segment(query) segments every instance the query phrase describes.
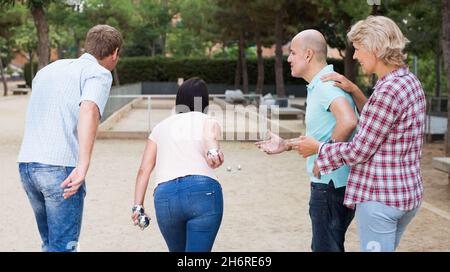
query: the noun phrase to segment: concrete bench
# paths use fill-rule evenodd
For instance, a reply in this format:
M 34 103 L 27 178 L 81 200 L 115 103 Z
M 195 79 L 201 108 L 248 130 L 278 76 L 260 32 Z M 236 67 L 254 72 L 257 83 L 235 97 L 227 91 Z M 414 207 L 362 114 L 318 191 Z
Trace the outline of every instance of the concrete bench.
M 13 95 L 26 95 L 32 90 L 25 84 L 17 84 L 17 87 L 13 89 L 12 90 Z
M 433 159 L 432 164 L 435 169 L 445 172 L 450 174 L 450 157 L 433 157 Z
M 13 95 L 27 95 L 30 91 L 30 89 L 13 89 L 12 91 Z
M 448 174 L 448 178 L 449 184 L 450 186 L 450 157 L 433 157 L 432 162 L 433 167 L 438 170 L 445 172 Z
M 304 122 L 305 115 L 305 111 L 304 110 L 292 107 L 280 107 L 275 110 L 274 111 L 274 115 L 278 115 L 278 116 L 281 120 L 285 120 L 300 119 Z

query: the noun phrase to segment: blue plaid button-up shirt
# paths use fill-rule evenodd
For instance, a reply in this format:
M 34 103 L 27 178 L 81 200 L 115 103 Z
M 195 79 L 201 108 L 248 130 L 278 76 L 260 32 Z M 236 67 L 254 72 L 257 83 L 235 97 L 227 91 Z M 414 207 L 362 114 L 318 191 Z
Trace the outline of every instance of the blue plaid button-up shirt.
M 75 167 L 78 163 L 79 151 L 79 146 L 77 132 L 77 126 L 81 101 L 88 100 L 94 102 L 98 107 L 101 116 L 105 107 L 109 94 L 112 82 L 111 72 L 99 64 L 95 57 L 85 52 L 79 59 L 65 59 L 56 61 L 48 65 L 39 71 L 33 80 L 32 92 L 29 103 L 26 120 L 25 132 L 19 156 L 17 162 L 34 162 L 46 164 Z

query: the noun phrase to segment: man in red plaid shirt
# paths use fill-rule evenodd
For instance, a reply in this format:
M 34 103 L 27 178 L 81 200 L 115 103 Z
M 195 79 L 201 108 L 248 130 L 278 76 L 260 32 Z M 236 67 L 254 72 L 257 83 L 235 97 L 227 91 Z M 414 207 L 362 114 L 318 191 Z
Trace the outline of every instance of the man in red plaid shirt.
M 300 143 L 295 148 L 305 157 L 318 153 L 314 173 L 318 175 L 328 173 L 344 165 L 352 166 L 347 185 L 344 204 L 350 207 L 355 207 L 362 251 L 394 251 L 406 227 L 415 215 L 423 197 L 423 185 L 420 169 L 420 160 L 423 142 L 426 103 L 424 93 L 419 81 L 404 64 L 404 55 L 402 51 L 407 40 L 398 27 L 391 19 L 381 16 L 369 16 L 367 19 L 360 21 L 353 26 L 348 35 L 355 48 L 355 55 L 366 74 L 376 73 L 379 79 L 372 94 L 368 100 L 357 86 L 341 75 L 335 73 L 324 77 L 322 80 L 335 80 L 335 85 L 351 93 L 361 113 L 358 132 L 351 142 L 332 143 L 321 143 L 309 137 L 301 137 Z

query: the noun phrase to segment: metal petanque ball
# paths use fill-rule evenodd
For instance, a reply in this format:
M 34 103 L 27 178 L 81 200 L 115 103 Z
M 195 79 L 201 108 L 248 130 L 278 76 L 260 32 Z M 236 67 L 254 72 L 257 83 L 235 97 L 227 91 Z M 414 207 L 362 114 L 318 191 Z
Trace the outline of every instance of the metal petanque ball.
M 140 214 L 138 220 L 139 227 L 143 230 L 144 229 L 149 226 L 150 220 L 150 218 L 145 214 Z
M 145 212 L 145 211 L 142 205 L 136 205 L 132 208 L 132 212 L 138 214 L 138 224 L 142 231 L 143 230 L 149 226 L 150 220 L 150 219 Z
M 228 173 L 229 172 L 232 170 L 231 166 L 228 166 L 227 169 Z
M 238 164 L 237 169 L 240 170 L 242 169 L 240 164 L 239 166 Z

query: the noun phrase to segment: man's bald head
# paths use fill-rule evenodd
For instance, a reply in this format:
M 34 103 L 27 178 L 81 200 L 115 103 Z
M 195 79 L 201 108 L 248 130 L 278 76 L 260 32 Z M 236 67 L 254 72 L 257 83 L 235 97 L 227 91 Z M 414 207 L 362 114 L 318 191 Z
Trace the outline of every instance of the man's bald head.
M 309 49 L 313 51 L 317 62 L 326 62 L 327 52 L 327 44 L 325 39 L 323 35 L 319 31 L 312 29 L 307 29 L 299 33 L 293 38 L 292 43 L 298 43 L 301 49 L 306 50 L 304 49 Z

